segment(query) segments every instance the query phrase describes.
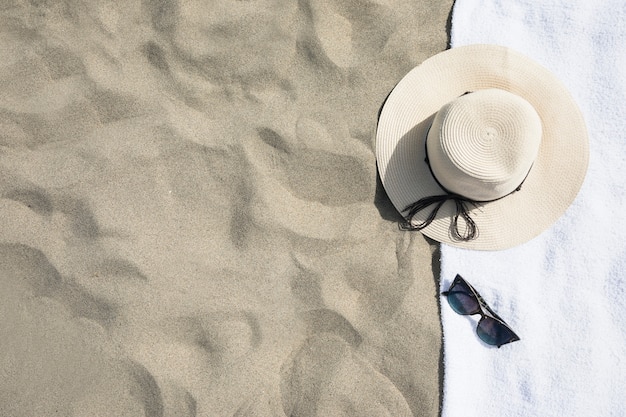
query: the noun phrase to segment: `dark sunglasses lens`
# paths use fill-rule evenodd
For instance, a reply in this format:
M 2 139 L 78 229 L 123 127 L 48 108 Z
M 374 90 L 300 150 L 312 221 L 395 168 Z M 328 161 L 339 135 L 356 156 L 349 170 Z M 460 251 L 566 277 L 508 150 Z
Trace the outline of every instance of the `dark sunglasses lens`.
M 486 316 L 480 320 L 476 331 L 481 340 L 490 345 L 499 346 L 518 339 L 516 335 L 506 326 L 502 323 L 490 317 Z
M 450 305 L 458 314 L 465 315 L 470 315 L 478 313 L 480 310 L 478 302 L 476 298 L 470 292 L 469 294 L 464 291 L 452 290 L 447 293 L 447 298 Z

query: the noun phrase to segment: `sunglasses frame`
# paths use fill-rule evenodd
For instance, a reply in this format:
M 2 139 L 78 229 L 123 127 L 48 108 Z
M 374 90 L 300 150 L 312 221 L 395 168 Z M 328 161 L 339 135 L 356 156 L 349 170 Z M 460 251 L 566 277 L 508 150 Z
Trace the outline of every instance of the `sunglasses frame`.
M 474 315 L 479 314 L 481 317 L 477 325 L 476 330 L 477 334 L 482 341 L 493 346 L 501 347 L 502 345 L 521 340 L 520 338 L 506 322 L 491 309 L 476 289 L 459 274 L 458 273 L 447 291 L 442 292 L 442 295 L 448 297 L 450 293 L 455 292 L 453 291 L 454 287 L 461 283 L 467 286 L 467 287 L 472 293 L 468 294 L 464 291 L 456 291 L 467 295 L 472 296 L 476 299 L 478 306 L 478 311 L 471 313 L 463 314 L 465 313 L 460 313 L 453 308 L 456 313 L 462 315 Z M 478 329 L 480 327 L 480 323 L 487 317 L 491 318 L 504 327 L 511 333 L 511 337 L 502 343 L 498 344 L 492 344 L 487 342 L 481 338 Z M 448 302 L 450 305 L 450 301 L 448 298 Z

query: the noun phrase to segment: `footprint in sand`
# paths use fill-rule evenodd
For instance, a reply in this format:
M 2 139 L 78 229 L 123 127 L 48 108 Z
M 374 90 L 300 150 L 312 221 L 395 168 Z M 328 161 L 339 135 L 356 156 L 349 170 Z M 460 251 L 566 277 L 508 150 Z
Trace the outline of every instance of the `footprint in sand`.
M 336 312 L 329 309 L 324 308 L 305 312 L 300 315 L 307 327 L 308 333 L 312 335 L 323 334 L 331 334 L 338 336 L 351 346 L 357 348 L 362 342 L 362 337 L 346 318 Z
M 163 415 L 163 407 L 157 383 L 150 373 L 140 365 L 116 357 L 117 347 L 113 345 L 106 332 L 106 324 L 114 318 L 115 308 L 98 300 L 63 277 L 43 252 L 25 244 L 0 244 L 0 338 L 0 414 L 4 416 L 59 415 L 79 417 L 100 415 L 137 417 L 148 415 L 157 417 Z
M 335 0 L 313 1 L 308 0 L 300 2 L 300 10 L 313 22 L 314 34 L 308 34 L 310 41 L 317 42 L 326 57 L 337 66 L 344 68 L 358 65 L 370 60 L 382 50 L 393 30 L 395 25 L 389 8 L 374 1 L 362 0 Z
M 155 376 L 140 363 L 130 360 L 119 360 L 111 363 L 111 366 L 104 371 L 102 377 L 90 384 L 89 389 L 84 390 L 84 394 L 72 403 L 72 417 L 108 416 L 115 417 L 138 417 L 143 416 L 160 417 L 169 416 L 196 417 L 196 407 L 195 400 L 186 390 L 167 380 L 157 382 Z
M 318 202 L 323 205 L 332 207 L 343 206 L 365 200 L 369 197 L 372 186 L 372 175 L 365 159 L 353 155 L 331 152 L 330 150 L 315 148 L 315 142 L 302 145 L 291 140 L 272 129 L 263 127 L 257 130 L 260 140 L 250 144 L 255 155 L 254 159 L 264 163 L 263 170 L 276 179 L 293 195 L 301 200 Z M 322 126 L 318 124 L 320 136 L 329 136 Z M 315 137 L 318 144 L 322 142 L 321 138 Z
M 204 0 L 146 0 L 144 4 L 151 19 L 153 28 L 166 36 L 177 57 L 184 65 L 184 71 L 188 71 L 209 80 L 256 85 L 266 82 L 268 77 L 282 78 L 276 74 L 287 74 L 291 57 L 295 51 L 295 36 L 292 29 L 295 15 L 295 2 L 281 0 L 241 1 L 229 1 L 227 6 L 218 9 L 206 5 Z
M 92 320 L 103 325 L 109 324 L 116 318 L 117 312 L 115 307 L 109 303 L 94 296 L 79 286 L 67 281 L 50 262 L 44 253 L 39 250 L 23 244 L 0 244 L 0 258 L 2 262 L 0 266 L 0 284 L 5 288 L 10 287 L 22 294 L 29 294 L 39 297 L 45 297 L 62 304 L 76 316 Z
M 290 131 L 277 130 L 266 126 L 258 127 L 255 134 L 248 137 L 243 146 L 254 184 L 255 193 L 248 212 L 261 227 L 287 229 L 293 245 L 303 237 L 310 243 L 313 238 L 318 244 L 345 237 L 354 223 L 364 214 L 366 203 L 374 198 L 375 166 L 372 162 L 373 154 L 362 142 L 352 137 L 339 126 L 316 121 L 324 116 L 317 115 L 316 119 L 298 120 Z
M 217 367 L 224 366 L 235 362 L 258 348 L 262 340 L 261 330 L 256 316 L 246 311 L 235 311 L 231 312 L 216 312 L 195 316 L 188 316 L 167 320 L 163 325 L 164 331 L 178 341 L 190 346 L 200 348 L 210 358 L 211 364 Z
M 32 210 L 39 215 L 44 216 L 50 216 L 54 210 L 53 205 L 51 200 L 45 191 L 41 189 L 31 188 L 17 188 L 6 191 L 3 196 L 3 197 L 20 203 Z
M 394 385 L 354 351 L 352 347 L 341 338 L 333 335 L 324 334 L 308 339 L 296 353 L 292 360 L 283 366 L 281 373 L 281 393 L 285 415 L 295 417 L 324 416 L 412 416 L 411 411 L 404 398 Z

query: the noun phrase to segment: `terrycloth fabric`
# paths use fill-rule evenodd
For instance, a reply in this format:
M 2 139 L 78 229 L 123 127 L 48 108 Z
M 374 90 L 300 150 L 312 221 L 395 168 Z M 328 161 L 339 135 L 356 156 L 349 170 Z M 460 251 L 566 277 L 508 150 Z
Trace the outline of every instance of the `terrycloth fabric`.
M 457 0 L 452 15 L 452 47 L 475 43 L 499 44 L 513 48 L 531 57 L 556 73 L 569 88 L 585 116 L 590 138 L 590 164 L 585 182 L 576 200 L 560 220 L 534 240 L 510 250 L 495 252 L 469 251 L 442 245 L 441 290 L 446 290 L 458 272 L 478 290 L 486 301 L 520 336 L 521 340 L 498 349 L 482 343 L 475 334 L 477 316 L 467 317 L 456 314 L 442 296 L 441 307 L 444 336 L 444 382 L 443 417 L 474 416 L 626 416 L 626 248 L 626 60 L 626 3 L 622 0 L 587 1 Z

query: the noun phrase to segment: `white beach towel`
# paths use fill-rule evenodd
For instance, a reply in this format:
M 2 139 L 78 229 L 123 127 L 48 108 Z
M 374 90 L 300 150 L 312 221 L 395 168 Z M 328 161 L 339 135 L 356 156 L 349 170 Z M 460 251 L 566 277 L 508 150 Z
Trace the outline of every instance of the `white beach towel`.
M 467 317 L 456 314 L 442 296 L 441 304 L 444 339 L 444 378 L 443 417 L 474 416 L 626 416 L 626 223 L 623 218 L 626 208 L 626 16 L 626 3 L 622 0 L 587 1 L 457 0 L 453 11 L 451 47 L 475 43 L 499 44 L 513 48 L 539 62 L 558 75 L 570 90 L 585 116 L 590 138 L 590 164 L 585 182 L 575 202 L 555 225 L 530 242 L 510 250 L 494 252 L 470 251 L 442 245 L 441 290 L 447 289 L 458 272 L 476 288 L 487 302 L 521 336 L 521 340 L 496 349 L 481 342 L 475 332 L 478 316 Z

